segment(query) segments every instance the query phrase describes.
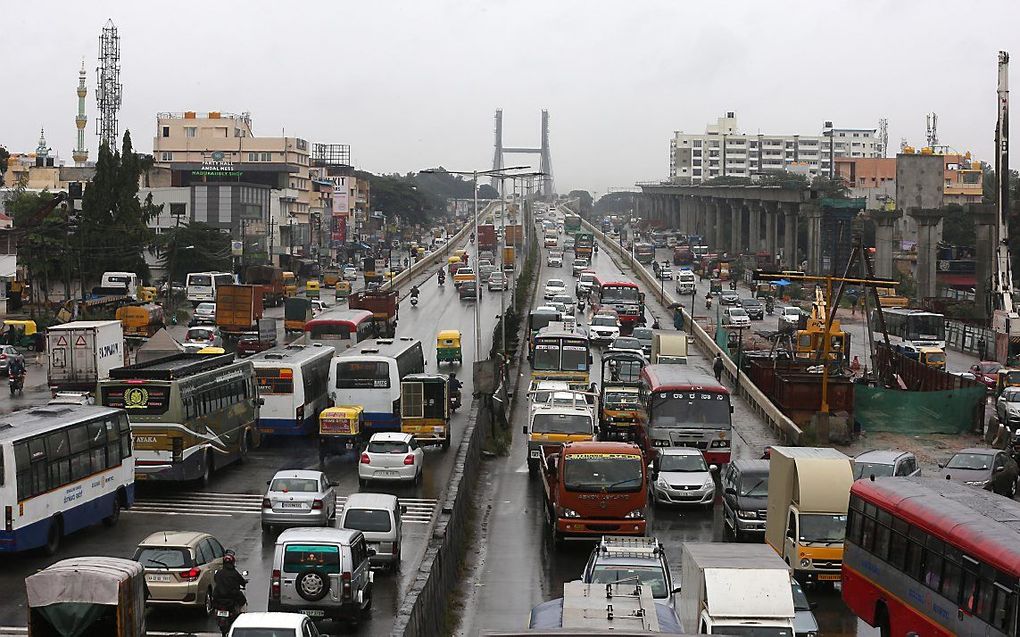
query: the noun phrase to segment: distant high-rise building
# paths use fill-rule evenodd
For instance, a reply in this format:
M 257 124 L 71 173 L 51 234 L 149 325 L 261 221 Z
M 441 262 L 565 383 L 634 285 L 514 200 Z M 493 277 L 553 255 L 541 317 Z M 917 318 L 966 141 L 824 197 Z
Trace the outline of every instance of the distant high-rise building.
M 876 129 L 828 127 L 819 135 L 786 135 L 739 133 L 734 112 L 728 112 L 714 124 L 707 125 L 705 134 L 688 134 L 677 130 L 670 142 L 670 180 L 676 183 L 697 184 L 716 177 L 751 177 L 772 169 L 803 173 L 811 177 L 830 174 L 830 154 L 835 158 L 851 157 L 870 158 L 882 157 Z
M 79 83 L 77 88 L 78 104 L 77 114 L 75 120 L 77 131 L 77 141 L 75 149 L 72 154 L 75 165 L 80 167 L 85 166 L 88 159 L 89 152 L 85 145 L 85 128 L 87 120 L 86 113 L 86 98 L 87 94 L 86 77 L 86 73 L 83 60 L 79 75 Z

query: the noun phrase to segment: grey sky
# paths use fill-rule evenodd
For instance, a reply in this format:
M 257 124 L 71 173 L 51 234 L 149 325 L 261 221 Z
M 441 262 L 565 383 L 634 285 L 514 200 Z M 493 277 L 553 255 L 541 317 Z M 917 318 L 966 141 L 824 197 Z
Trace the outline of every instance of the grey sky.
M 375 172 L 404 172 L 441 164 L 454 170 L 490 167 L 494 109 L 503 107 L 506 145 L 538 145 L 540 108 L 549 108 L 553 165 L 558 191 L 581 188 L 598 191 L 667 175 L 668 141 L 674 129 L 697 133 L 724 111 L 734 110 L 743 131 L 818 133 L 825 118 L 843 127 L 876 127 L 880 116 L 889 118 L 890 147 L 897 148 L 901 137 L 923 146 L 925 112 L 938 112 L 940 142 L 992 162 L 997 49 L 1014 50 L 1013 79 L 1020 88 L 1020 3 L 1013 1 L 852 0 L 819 2 L 531 0 L 281 1 L 151 3 L 124 0 L 119 2 L 4 3 L 0 8 L 5 43 L 0 142 L 13 151 L 33 150 L 42 126 L 50 143 L 68 163 L 74 143 L 77 75 L 82 56 L 89 72 L 88 139 L 93 160 L 96 154 L 94 85 L 99 32 L 109 16 L 118 26 L 122 40 L 123 104 L 120 129 L 130 128 L 137 148 L 150 151 L 157 111 L 251 111 L 256 135 L 297 135 L 312 141 L 349 143 L 357 166 Z

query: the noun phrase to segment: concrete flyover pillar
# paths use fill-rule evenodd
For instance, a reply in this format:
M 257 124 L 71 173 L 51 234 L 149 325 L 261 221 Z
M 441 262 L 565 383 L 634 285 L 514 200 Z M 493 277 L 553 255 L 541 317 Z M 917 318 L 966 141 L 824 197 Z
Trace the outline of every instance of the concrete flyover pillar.
M 705 200 L 700 197 L 693 198 L 694 220 L 690 230 L 688 234 L 695 234 L 706 235 L 705 229 L 707 225 L 706 219 L 708 207 Z
M 807 258 L 807 273 L 816 275 L 821 274 L 822 256 L 821 233 L 821 224 L 823 212 L 819 204 L 813 203 L 801 205 L 801 216 L 807 222 L 807 244 L 806 248 Z
M 782 264 L 785 269 L 795 270 L 799 268 L 799 264 L 797 260 L 798 245 L 798 220 L 799 204 L 794 203 L 784 202 L 781 206 L 783 217 L 784 226 L 783 231 L 783 257 Z
M 707 197 L 702 199 L 705 207 L 705 224 L 704 228 L 705 242 L 708 245 L 714 250 L 718 240 L 718 227 L 721 223 L 721 217 L 717 200 Z
M 882 278 L 893 278 L 893 266 L 894 230 L 902 216 L 902 211 L 889 211 L 873 210 L 868 213 L 875 225 L 876 239 L 875 275 Z
M 761 236 L 761 201 L 750 200 L 746 200 L 748 211 L 748 234 L 747 249 L 751 254 L 755 254 L 762 249 Z
M 975 250 L 976 272 L 975 299 L 975 306 L 984 318 L 990 318 L 991 312 L 990 294 L 993 272 L 993 266 L 997 247 L 995 243 L 998 219 L 994 204 L 975 204 L 967 206 L 967 210 L 974 219 L 976 235 Z
M 730 246 L 729 253 L 731 257 L 735 257 L 741 254 L 745 241 L 745 236 L 743 220 L 744 206 L 744 201 L 739 199 L 728 200 L 730 204 L 731 218 L 733 223 L 730 238 Z
M 937 247 L 941 237 L 944 212 L 941 208 L 913 208 L 907 210 L 907 214 L 914 220 L 917 225 L 918 238 L 917 247 L 917 263 L 916 267 L 917 295 L 919 299 L 936 296 L 936 286 Z
M 778 238 L 778 202 L 770 201 L 761 201 L 762 214 L 764 217 L 764 249 L 769 255 L 769 263 L 771 267 L 776 264 L 776 257 L 779 253 Z
M 731 246 L 727 238 L 734 233 L 733 218 L 733 208 L 731 200 L 721 199 L 716 199 L 717 213 L 717 222 L 715 230 L 715 240 L 711 247 L 713 252 L 721 254 L 729 251 Z

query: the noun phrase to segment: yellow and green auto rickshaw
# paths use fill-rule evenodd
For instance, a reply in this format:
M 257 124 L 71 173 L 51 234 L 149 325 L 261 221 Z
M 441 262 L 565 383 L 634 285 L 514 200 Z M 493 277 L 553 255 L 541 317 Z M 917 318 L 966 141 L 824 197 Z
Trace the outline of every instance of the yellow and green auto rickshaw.
M 713 294 L 722 294 L 722 280 L 719 278 L 712 278 L 710 281 L 710 292 Z
M 335 301 L 346 301 L 350 295 L 352 290 L 351 284 L 349 281 L 341 280 L 336 283 L 335 290 Z
M 37 331 L 37 326 L 34 320 L 16 320 L 10 319 L 3 322 L 2 334 L 0 334 L 0 343 L 7 344 L 22 348 L 30 349 L 35 347 L 35 335 Z
M 995 395 L 998 396 L 1007 388 L 1020 386 L 1020 369 L 1009 368 L 1003 367 L 998 370 L 997 381 L 997 385 Z
M 320 285 L 319 281 L 315 280 L 310 280 L 306 282 L 305 289 L 305 297 L 309 299 L 316 299 L 320 298 Z
M 460 364 L 463 363 L 461 341 L 461 332 L 458 330 L 442 330 L 437 335 L 437 366 L 444 362 L 448 362 Z
M 295 273 L 290 271 L 284 271 L 282 274 L 283 285 L 284 289 L 284 296 L 289 298 L 297 295 L 297 279 Z
M 319 415 L 319 456 L 321 464 L 328 454 L 341 455 L 349 451 L 359 451 L 364 444 L 366 438 L 363 429 L 363 406 L 352 405 L 325 408 Z
M 342 274 L 340 270 L 336 268 L 327 268 L 323 271 L 322 278 L 322 287 L 331 288 L 335 287 L 342 278 Z
M 447 376 L 435 374 L 409 374 L 401 380 L 400 406 L 401 412 L 401 432 L 415 436 L 415 440 L 424 445 L 440 445 L 445 451 L 450 445 L 450 409 L 449 380 Z

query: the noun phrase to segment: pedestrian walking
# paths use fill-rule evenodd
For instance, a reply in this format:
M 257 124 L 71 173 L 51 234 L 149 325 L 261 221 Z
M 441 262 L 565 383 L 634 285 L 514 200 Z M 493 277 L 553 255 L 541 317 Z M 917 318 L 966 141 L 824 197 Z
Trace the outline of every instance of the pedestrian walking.
M 721 382 L 721 379 L 724 368 L 724 365 L 720 354 L 716 353 L 713 365 L 713 371 L 716 378 L 717 382 Z
M 978 339 L 977 346 L 979 356 L 979 360 L 987 360 L 987 350 L 986 343 L 985 339 L 982 337 Z

